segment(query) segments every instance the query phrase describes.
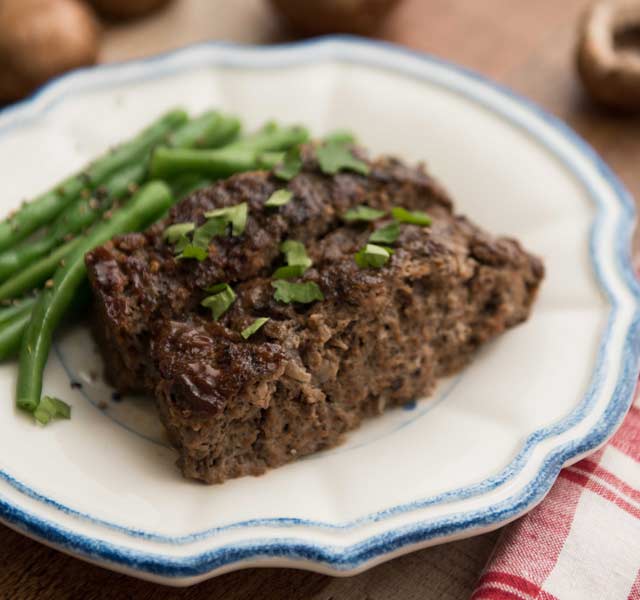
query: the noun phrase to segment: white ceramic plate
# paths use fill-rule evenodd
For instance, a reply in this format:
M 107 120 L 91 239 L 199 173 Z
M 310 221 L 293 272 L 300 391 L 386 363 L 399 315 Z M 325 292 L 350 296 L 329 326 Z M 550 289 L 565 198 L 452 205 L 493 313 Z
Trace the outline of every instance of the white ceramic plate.
M 61 335 L 47 367 L 45 389 L 73 403 L 73 420 L 41 429 L 13 408 L 14 365 L 1 366 L 0 381 L 5 398 L 0 407 L 0 518 L 12 527 L 74 555 L 137 576 L 173 584 L 189 584 L 225 571 L 252 566 L 289 566 L 347 575 L 411 550 L 497 528 L 532 508 L 546 494 L 561 468 L 593 450 L 612 434 L 628 408 L 638 372 L 638 290 L 629 262 L 629 241 L 634 217 L 631 199 L 593 151 L 566 127 L 527 102 L 467 71 L 390 45 L 345 38 L 330 39 L 270 48 L 204 44 L 154 59 L 75 72 L 46 87 L 35 97 L 0 113 L 0 156 L 3 212 L 50 185 L 169 107 L 181 104 L 194 111 L 217 106 L 241 115 L 250 129 L 273 117 L 288 122 L 303 121 L 318 135 L 339 127 L 351 128 L 371 151 L 395 153 L 411 161 L 424 160 L 455 197 L 458 209 L 493 232 L 514 235 L 545 260 L 548 273 L 531 320 L 484 349 L 471 366 L 407 410 L 393 410 L 350 435 L 345 445 L 255 478 L 245 478 L 210 487 L 183 480 L 173 464 L 175 458 L 146 399 L 114 403 L 109 389 L 90 375 L 102 368 L 86 329 L 80 326 Z M 83 383 L 82 390 L 71 390 L 70 379 Z

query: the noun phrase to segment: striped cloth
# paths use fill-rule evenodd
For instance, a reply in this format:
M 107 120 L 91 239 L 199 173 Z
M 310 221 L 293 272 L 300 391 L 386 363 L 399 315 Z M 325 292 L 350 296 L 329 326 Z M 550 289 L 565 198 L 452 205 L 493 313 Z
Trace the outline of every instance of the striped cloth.
M 587 458 L 563 470 L 545 500 L 528 514 L 506 528 L 472 595 L 472 600 L 616 600 L 627 599 L 640 600 L 640 402 L 637 398 L 620 429 L 606 446 Z

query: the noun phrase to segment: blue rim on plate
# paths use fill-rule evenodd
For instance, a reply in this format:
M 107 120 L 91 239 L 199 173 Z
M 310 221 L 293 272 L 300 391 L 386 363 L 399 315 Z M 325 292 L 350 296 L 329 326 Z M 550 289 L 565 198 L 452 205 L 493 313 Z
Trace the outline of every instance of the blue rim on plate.
M 336 572 L 353 570 L 378 557 L 396 552 L 405 547 L 462 532 L 497 527 L 522 514 L 535 505 L 549 490 L 563 465 L 596 448 L 614 432 L 629 407 L 636 384 L 640 354 L 640 288 L 633 272 L 630 254 L 630 242 L 635 220 L 635 208 L 631 197 L 609 168 L 589 145 L 566 125 L 531 102 L 469 70 L 436 58 L 387 43 L 344 36 L 331 36 L 302 42 L 260 48 L 261 56 L 274 55 L 276 59 L 267 63 L 270 68 L 312 63 L 331 59 L 389 70 L 389 65 L 379 63 L 375 57 L 354 56 L 353 49 L 376 49 L 399 58 L 407 57 L 450 70 L 495 92 L 517 104 L 557 133 L 595 167 L 623 208 L 617 224 L 617 244 L 615 250 L 618 269 L 635 301 L 635 312 L 624 342 L 622 373 L 604 413 L 586 436 L 554 448 L 546 457 L 536 477 L 519 492 L 500 502 L 478 510 L 458 513 L 436 520 L 420 521 L 379 534 L 348 547 L 316 544 L 293 538 L 259 539 L 219 547 L 213 550 L 183 557 L 137 551 L 71 531 L 0 499 L 0 519 L 50 544 L 95 561 L 105 561 L 136 572 L 152 574 L 171 579 L 202 575 L 223 567 L 261 558 L 276 558 L 320 564 Z M 470 497 L 501 485 L 521 471 L 534 447 L 543 440 L 566 431 L 588 416 L 597 396 L 612 326 L 616 319 L 618 300 L 601 271 L 597 242 L 604 216 L 605 202 L 565 155 L 515 116 L 453 84 L 448 84 L 447 89 L 464 96 L 492 111 L 527 133 L 548 150 L 570 170 L 587 190 L 598 208 L 591 232 L 590 253 L 597 278 L 611 305 L 609 321 L 598 354 L 597 365 L 588 390 L 580 404 L 562 420 L 532 433 L 511 463 L 499 473 L 471 486 L 391 508 L 344 523 L 325 523 L 294 518 L 260 519 L 232 524 L 173 538 L 139 530 L 129 529 L 75 511 L 43 496 L 0 470 L 0 478 L 21 492 L 66 513 L 133 536 L 163 543 L 182 544 L 211 537 L 225 529 L 244 527 L 275 527 L 306 526 L 316 528 L 349 529 L 367 522 L 381 521 L 395 514 Z M 242 67 L 260 67 L 242 51 L 256 48 L 217 42 L 192 46 L 151 58 L 122 64 L 143 64 L 149 67 L 148 79 L 166 75 L 163 65 L 169 58 L 201 49 L 222 48 L 238 51 L 234 60 L 227 62 L 211 54 L 204 60 L 208 64 Z M 118 72 L 120 64 L 85 69 L 65 75 L 46 85 L 29 99 L 0 111 L 0 117 L 29 107 L 43 94 L 70 78 L 82 77 L 85 72 L 106 74 L 102 80 L 83 86 L 85 90 L 109 85 L 108 73 Z M 408 67 L 398 60 L 393 70 L 417 79 L 431 81 L 429 75 Z M 317 57 L 299 56 L 296 49 L 319 49 Z M 61 94 L 37 111 L 42 114 L 65 97 Z M 21 122 L 17 120 L 0 128 L 0 136 Z M 290 51 L 285 58 L 282 51 Z

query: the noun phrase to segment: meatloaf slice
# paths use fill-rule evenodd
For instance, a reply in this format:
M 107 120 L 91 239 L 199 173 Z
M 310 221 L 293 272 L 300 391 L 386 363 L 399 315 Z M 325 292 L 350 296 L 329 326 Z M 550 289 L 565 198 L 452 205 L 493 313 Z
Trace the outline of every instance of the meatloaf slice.
M 509 238 L 493 238 L 454 212 L 449 198 L 422 168 L 408 168 L 395 159 L 383 158 L 371 163 L 368 177 L 347 172 L 328 177 L 319 171 L 312 146 L 305 149 L 304 170 L 287 185 L 295 199 L 277 210 L 264 208 L 265 200 L 284 183 L 265 172 L 238 175 L 181 201 L 166 220 L 144 233 L 120 237 L 87 255 L 87 266 L 96 301 L 95 331 L 112 381 L 122 392 L 141 388 L 153 394 L 162 420 L 180 454 L 179 465 L 186 476 L 213 483 L 248 474 L 255 474 L 338 443 L 345 432 L 358 426 L 362 419 L 430 392 L 438 378 L 464 366 L 482 343 L 526 319 L 543 275 L 542 263 Z M 177 260 L 161 234 L 169 224 L 188 221 L 203 222 L 205 211 L 245 201 L 249 203 L 249 216 L 243 236 L 213 239 L 206 260 Z M 387 211 L 396 206 L 427 211 L 434 221 L 429 228 L 403 223 L 391 260 L 381 268 L 359 268 L 353 257 L 374 229 L 389 223 L 383 219 L 373 224 L 347 224 L 339 217 L 360 203 Z M 274 300 L 271 274 L 281 263 L 279 245 L 285 239 L 302 240 L 314 264 L 300 280 L 317 283 L 325 299 L 309 304 L 287 304 Z M 231 284 L 238 298 L 218 322 L 199 304 L 207 294 L 203 289 L 221 281 Z M 260 316 L 270 320 L 247 341 L 238 333 Z
M 370 164 L 371 171 L 368 177 L 342 172 L 332 177 L 324 176 L 318 168 L 312 147 L 304 148 L 305 169 L 285 186 L 295 193 L 295 200 L 276 210 L 265 210 L 264 203 L 274 191 L 285 185 L 268 171 L 241 174 L 220 182 L 185 199 L 172 209 L 170 217 L 144 232 L 121 236 L 88 254 L 86 262 L 95 298 L 96 315 L 94 331 L 106 360 L 108 378 L 122 392 L 150 390 L 156 374 L 148 353 L 149 339 L 159 322 L 196 311 L 205 314 L 198 304 L 205 295 L 204 288 L 220 281 L 232 283 L 272 274 L 272 265 L 279 259 L 281 242 L 289 238 L 303 241 L 311 253 L 315 243 L 341 224 L 341 215 L 354 206 L 363 204 L 387 210 L 397 205 L 412 209 L 431 210 L 438 207 L 448 214 L 452 209 L 448 196 L 422 168 L 410 168 L 393 158 L 382 158 Z M 204 213 L 213 209 L 236 204 L 242 201 L 249 203 L 249 216 L 243 236 L 217 239 L 210 245 L 208 258 L 204 261 L 176 260 L 171 246 L 165 244 L 162 233 L 170 224 L 190 221 L 200 225 L 205 221 Z

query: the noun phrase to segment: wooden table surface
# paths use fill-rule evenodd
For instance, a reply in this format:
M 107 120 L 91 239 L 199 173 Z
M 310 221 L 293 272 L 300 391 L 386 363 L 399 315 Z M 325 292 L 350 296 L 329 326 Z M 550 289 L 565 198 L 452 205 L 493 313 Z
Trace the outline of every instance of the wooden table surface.
M 586 100 L 574 73 L 572 55 L 578 18 L 588 1 L 582 0 L 406 0 L 385 24 L 378 36 L 441 56 L 477 70 L 527 96 L 568 122 L 602 154 L 635 195 L 640 197 L 640 118 L 619 117 L 596 109 Z M 499 536 L 497 532 L 420 551 L 379 566 L 353 578 L 338 579 L 300 571 L 271 569 L 242 571 L 225 575 L 191 588 L 179 590 L 146 583 L 87 564 L 47 548 L 0 525 L 0 600 L 63 598 L 94 599 L 160 599 L 172 598 L 220 600 L 284 598 L 291 600 L 466 599 Z M 105 30 L 102 60 L 106 62 L 151 54 L 199 40 L 216 39 L 263 43 L 292 38 L 262 0 L 180 0 L 175 4 L 152 18 L 133 24 L 111 26 Z

